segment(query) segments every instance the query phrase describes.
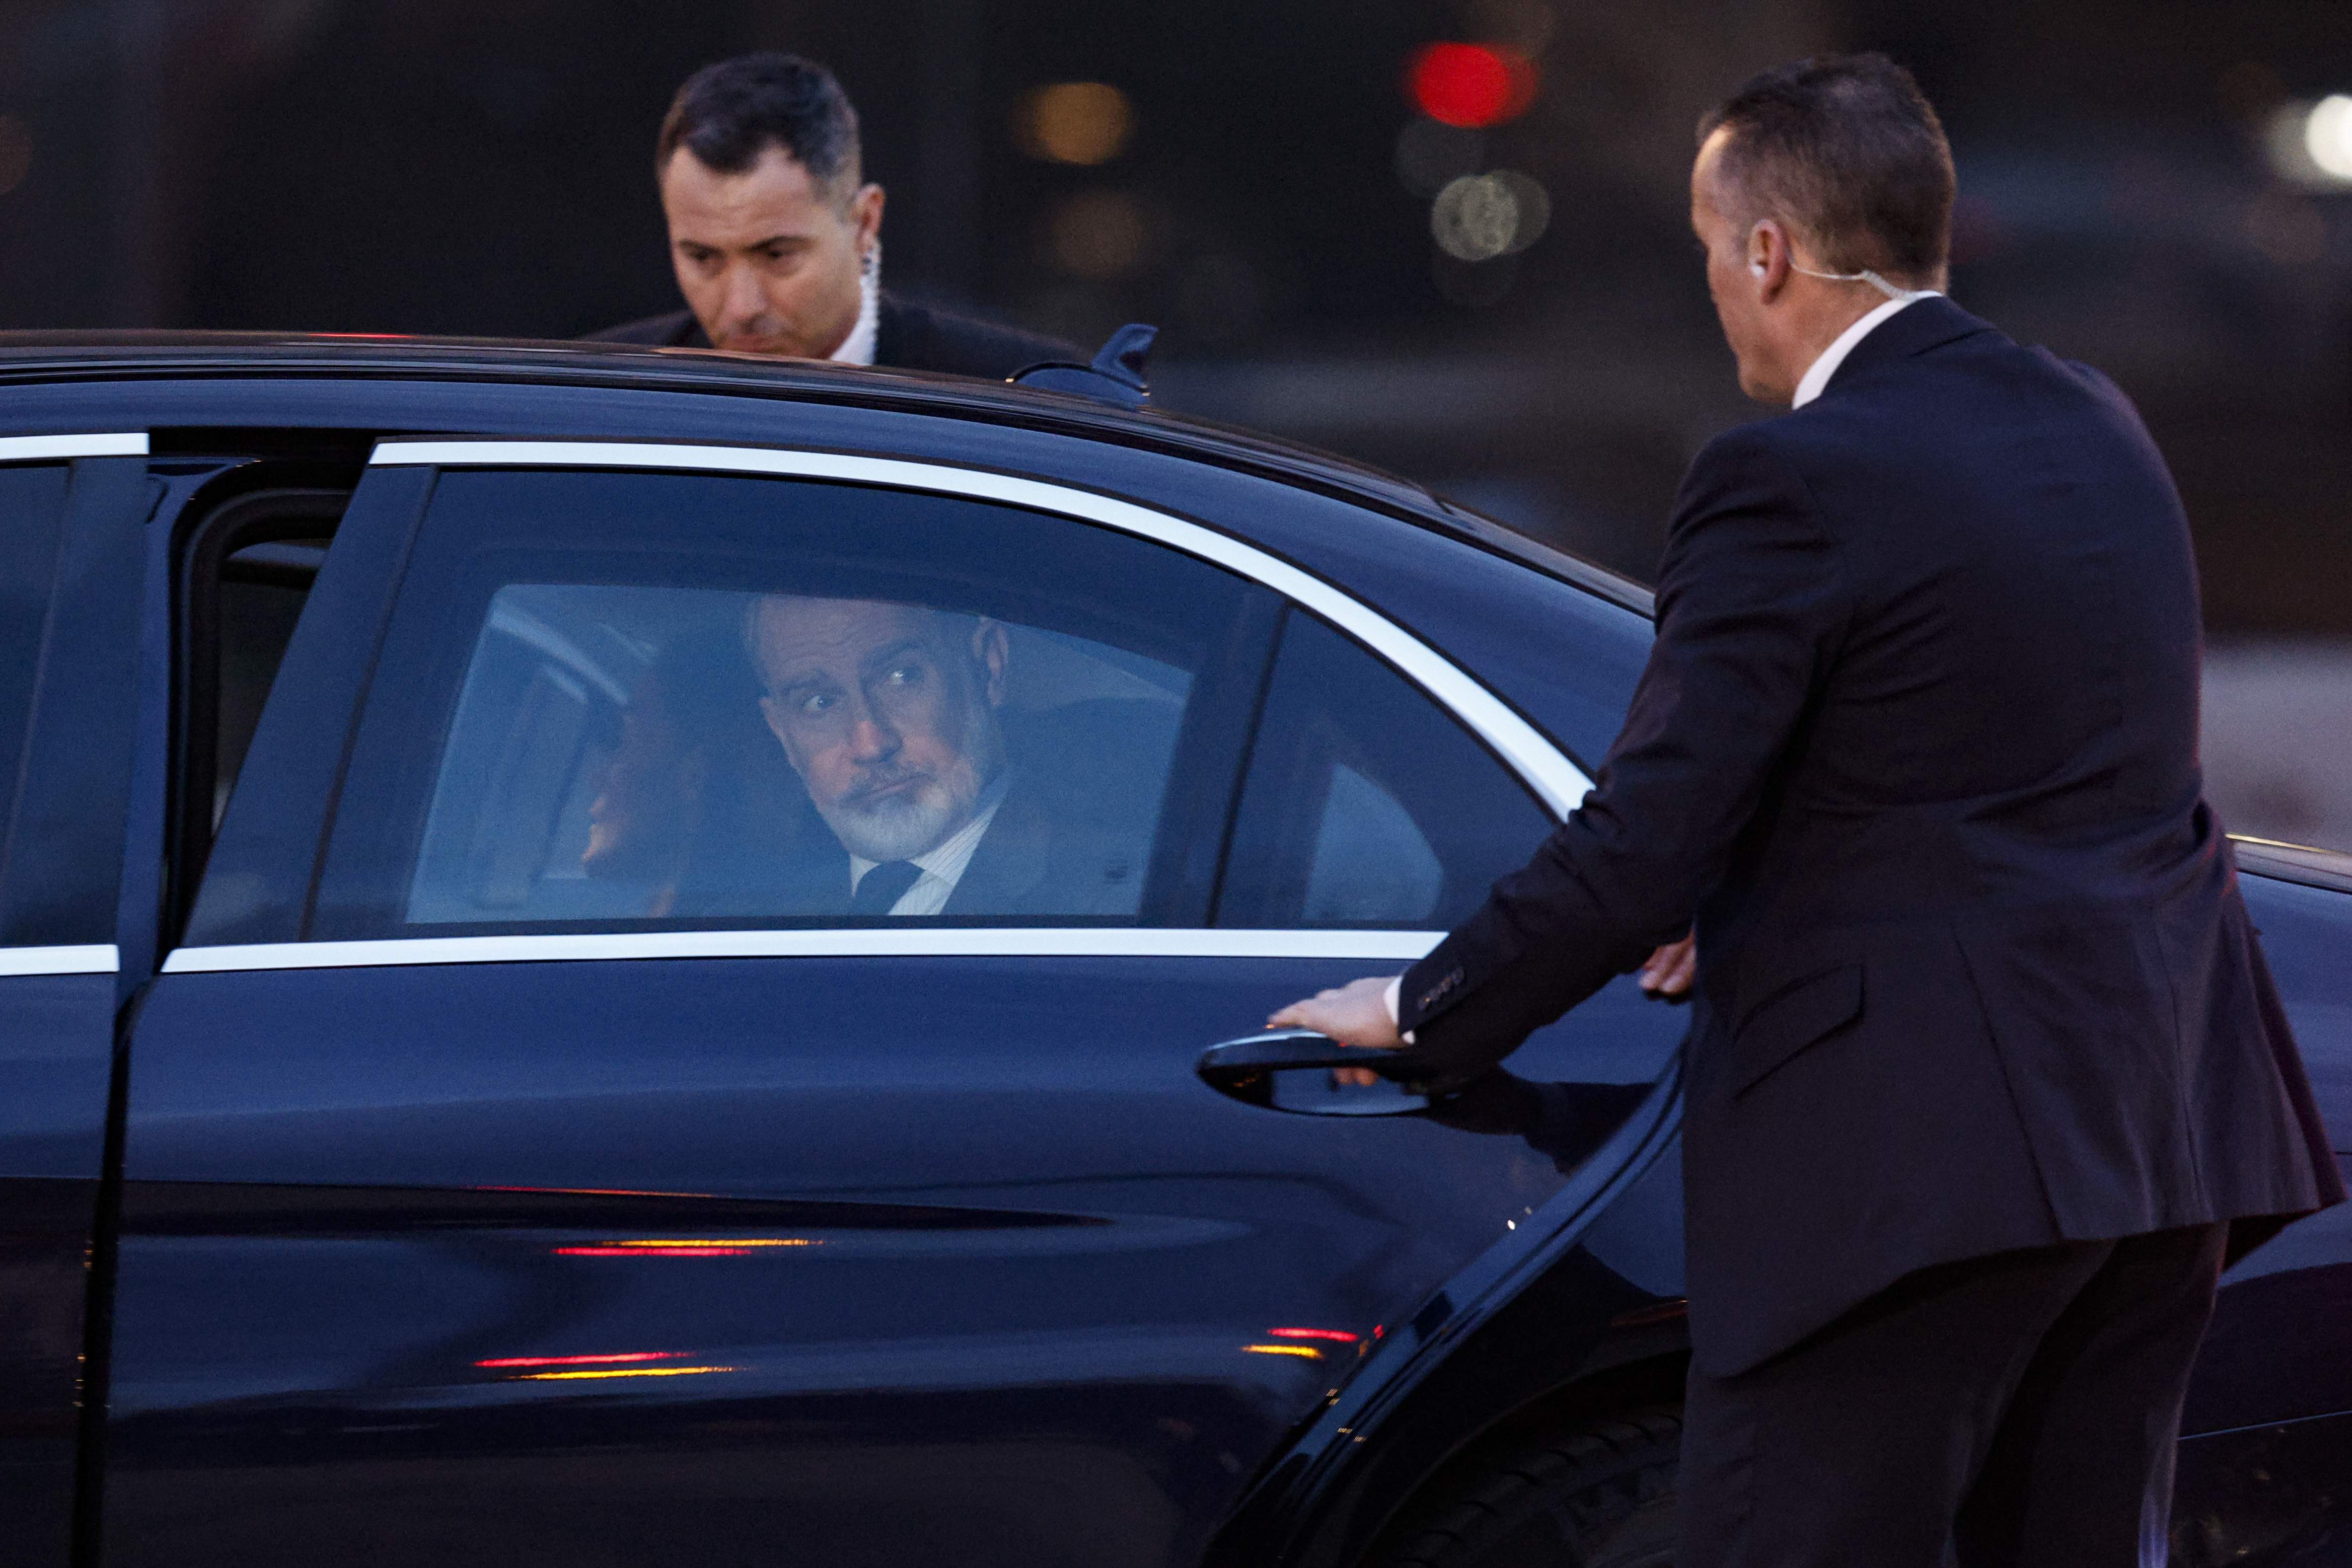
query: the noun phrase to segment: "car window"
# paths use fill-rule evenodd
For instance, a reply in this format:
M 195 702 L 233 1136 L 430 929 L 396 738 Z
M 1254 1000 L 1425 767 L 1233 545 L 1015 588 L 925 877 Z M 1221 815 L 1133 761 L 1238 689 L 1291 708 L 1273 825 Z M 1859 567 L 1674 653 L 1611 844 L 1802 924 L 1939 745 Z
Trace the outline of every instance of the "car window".
M 171 889 L 173 903 L 196 891 L 212 841 L 219 831 L 266 703 L 351 494 L 348 487 L 266 485 L 238 492 L 217 506 L 182 516 L 173 527 L 186 544 L 178 568 L 182 636 L 179 653 L 179 868 Z
M 1174 847 L 1188 775 L 1236 772 L 1240 740 L 1202 714 L 1255 701 L 1265 651 L 1240 635 L 1265 591 L 1166 547 L 1088 525 L 977 501 L 793 480 L 642 474 L 467 472 L 444 476 L 427 513 L 388 633 L 337 819 L 312 935 L 341 936 L 886 922 L 1190 923 Z
M 0 465 L 0 822 L 13 822 L 14 800 L 52 588 L 67 484 L 67 467 L 63 464 Z
M 1218 912 L 1219 925 L 1246 927 L 1450 927 L 1473 912 L 1493 881 L 1524 862 L 1550 829 L 1551 820 L 1528 789 L 1461 725 L 1383 663 L 1325 623 L 1296 612 L 1286 624 L 1246 779 Z
M 218 629 L 217 710 L 215 716 L 212 816 L 215 830 L 258 721 L 264 701 L 284 656 L 327 544 L 324 537 L 247 546 L 230 555 L 221 574 L 215 613 Z

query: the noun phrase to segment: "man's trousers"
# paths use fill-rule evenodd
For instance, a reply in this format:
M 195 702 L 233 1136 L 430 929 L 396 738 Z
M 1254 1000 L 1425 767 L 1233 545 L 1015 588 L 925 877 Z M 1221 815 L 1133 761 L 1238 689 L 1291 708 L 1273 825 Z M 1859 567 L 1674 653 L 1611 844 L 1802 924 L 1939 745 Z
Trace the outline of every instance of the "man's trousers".
M 2164 1563 L 2176 1438 L 2190 1368 L 2211 1312 L 2227 1228 L 2215 1225 L 1997 1254 L 1914 1273 L 1786 1353 L 1728 1379 L 1690 1374 L 1678 1504 L 1683 1541 L 1677 1568 L 2152 1568 Z

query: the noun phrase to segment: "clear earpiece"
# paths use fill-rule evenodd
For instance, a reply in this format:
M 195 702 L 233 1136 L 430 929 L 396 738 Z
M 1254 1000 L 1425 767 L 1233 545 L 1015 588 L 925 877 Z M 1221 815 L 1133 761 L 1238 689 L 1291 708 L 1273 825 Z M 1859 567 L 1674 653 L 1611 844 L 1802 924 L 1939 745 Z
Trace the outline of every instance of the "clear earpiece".
M 1862 281 L 1869 283 L 1891 300 L 1906 301 L 1936 296 L 1939 291 L 1932 289 L 1906 289 L 1894 284 L 1874 271 L 1866 268 L 1852 273 L 1831 273 L 1803 267 L 1790 261 L 1790 269 L 1809 277 L 1835 281 Z M 1760 273 L 1763 269 L 1760 263 L 1756 269 Z
M 1892 283 L 1876 272 L 1866 268 L 1852 273 L 1827 272 L 1809 268 L 1796 263 L 1791 256 L 1789 265 L 1790 270 L 1809 277 L 1832 281 L 1855 281 L 1867 282 L 1891 300 L 1906 301 L 1937 296 L 1940 291 L 1933 289 L 1906 289 Z M 1751 272 L 1759 277 L 1765 276 L 1769 268 L 1764 259 L 1751 259 Z M 1763 226 L 1760 222 L 1750 232 L 1750 238 Z

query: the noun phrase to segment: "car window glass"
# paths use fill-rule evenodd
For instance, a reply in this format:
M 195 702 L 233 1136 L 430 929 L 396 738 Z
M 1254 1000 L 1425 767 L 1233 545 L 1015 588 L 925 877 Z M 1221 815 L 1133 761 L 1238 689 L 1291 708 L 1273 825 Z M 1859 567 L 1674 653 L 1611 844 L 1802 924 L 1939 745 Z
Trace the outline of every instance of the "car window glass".
M 1397 799 L 1350 766 L 1333 765 L 1307 869 L 1303 920 L 1312 925 L 1401 917 L 1397 913 L 1434 908 L 1443 891 L 1444 870 L 1432 845 Z
M 1458 722 L 1386 664 L 1318 620 L 1295 612 L 1286 623 L 1251 761 L 1218 912 L 1219 925 L 1250 927 L 1449 927 L 1473 912 L 1493 881 L 1524 862 L 1551 827 L 1550 818 L 1524 785 Z
M 0 823 L 10 821 L 51 592 L 67 485 L 65 465 L 0 465 Z
M 1135 924 L 1178 918 L 1177 898 L 1152 899 L 1152 873 L 1171 833 L 1171 787 L 1192 770 L 1237 768 L 1237 749 L 1201 746 L 1200 708 L 1255 700 L 1261 670 L 1234 667 L 1234 633 L 1257 588 L 1162 546 L 1076 522 L 959 498 L 777 480 L 621 474 L 452 474 L 441 481 L 401 594 L 339 814 L 314 935 L 339 936 L 909 920 Z
M 218 658 L 212 819 L 216 831 L 277 671 L 282 662 L 327 543 L 321 538 L 249 545 L 228 557 L 217 591 Z
M 1087 855 L 1091 880 L 1023 893 L 1032 913 L 1133 916 L 1192 676 L 1175 665 L 1075 635 L 879 601 L 831 617 L 874 643 L 933 637 L 940 647 L 900 647 L 894 657 L 934 655 L 929 676 L 949 677 L 974 638 L 1003 638 L 1003 703 L 991 710 L 976 679 L 960 682 L 944 717 L 853 714 L 867 695 L 819 680 L 792 689 L 794 709 L 780 721 L 811 737 L 803 760 L 821 768 L 823 747 L 868 751 L 858 776 L 872 809 L 853 797 L 811 821 L 810 789 L 777 733 L 744 634 L 765 596 L 733 591 L 581 584 L 513 584 L 497 591 L 478 639 L 434 789 L 404 915 L 407 924 L 680 915 L 824 915 L 854 893 L 845 849 L 872 862 L 927 854 L 982 810 L 1025 812 L 1033 792 L 1050 796 L 1056 854 Z M 893 780 L 926 767 L 950 775 L 945 787 L 896 785 L 896 794 L 935 789 L 948 817 L 927 830 L 921 805 L 893 811 Z M 991 766 L 961 787 L 938 757 L 1002 754 L 1003 790 Z M 884 709 L 916 671 L 883 668 L 868 685 Z M 964 906 L 974 914 L 1013 912 L 972 905 L 976 883 L 963 883 Z M 900 733 L 861 737 L 859 727 L 879 724 Z

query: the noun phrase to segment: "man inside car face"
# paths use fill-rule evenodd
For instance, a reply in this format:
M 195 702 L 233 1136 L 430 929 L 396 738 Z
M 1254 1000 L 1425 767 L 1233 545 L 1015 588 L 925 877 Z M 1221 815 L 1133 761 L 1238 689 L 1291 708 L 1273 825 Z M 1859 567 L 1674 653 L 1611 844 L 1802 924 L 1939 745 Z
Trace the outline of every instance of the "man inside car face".
M 912 860 L 946 842 L 971 821 L 1003 769 L 1004 746 L 998 713 L 1003 703 L 1008 645 L 1003 627 L 992 621 L 897 603 L 777 595 L 759 600 L 749 617 L 749 641 L 763 690 L 761 710 L 822 817 L 851 856 L 877 863 Z

